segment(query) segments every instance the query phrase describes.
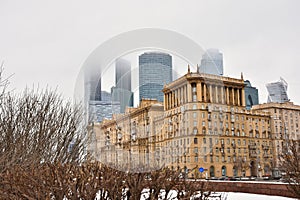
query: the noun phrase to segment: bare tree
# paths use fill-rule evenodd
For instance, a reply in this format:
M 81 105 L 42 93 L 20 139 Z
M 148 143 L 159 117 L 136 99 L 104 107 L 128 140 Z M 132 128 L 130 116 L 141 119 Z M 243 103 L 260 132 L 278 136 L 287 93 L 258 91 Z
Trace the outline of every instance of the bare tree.
M 283 152 L 280 157 L 281 168 L 284 173 L 285 171 L 285 179 L 289 184 L 288 188 L 291 192 L 295 194 L 298 199 L 300 199 L 300 141 L 292 140 L 288 140 L 283 143 L 285 143 L 285 147 L 283 148 Z
M 85 138 L 80 127 L 82 115 L 80 107 L 74 106 L 70 103 L 65 103 L 59 95 L 54 91 L 47 90 L 39 92 L 25 90 L 23 94 L 19 95 L 15 95 L 10 93 L 5 94 L 2 98 L 2 102 L 0 106 L 0 172 L 15 165 L 27 165 L 35 163 L 58 162 L 74 162 L 78 163 L 84 158 Z

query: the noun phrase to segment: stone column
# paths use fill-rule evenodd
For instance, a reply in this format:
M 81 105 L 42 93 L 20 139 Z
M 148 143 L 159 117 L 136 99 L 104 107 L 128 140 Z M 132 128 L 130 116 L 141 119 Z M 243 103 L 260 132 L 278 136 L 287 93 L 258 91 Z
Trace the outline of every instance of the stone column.
M 230 88 L 226 87 L 226 104 L 229 105 L 230 103 L 229 93 L 229 89 Z
M 204 102 L 207 102 L 207 94 L 206 89 L 206 85 L 204 82 L 203 87 L 203 92 L 204 96 L 203 94 L 204 98 Z
M 213 102 L 212 95 L 212 85 L 209 85 L 209 99 L 211 103 Z
M 196 86 L 197 88 L 197 100 L 201 102 L 202 100 L 202 93 L 201 82 L 198 82 Z
M 187 92 L 188 100 L 187 98 L 188 102 L 191 102 L 192 100 L 192 95 L 191 97 L 192 92 L 191 85 L 190 83 L 187 83 Z
M 167 104 L 168 100 L 166 92 L 164 95 L 164 109 L 167 110 L 168 108 L 167 106 L 168 102 Z
M 216 84 L 215 89 L 215 103 L 219 103 L 218 94 L 218 86 Z
M 245 92 L 243 87 L 241 90 L 241 92 L 242 106 L 245 106 Z
M 240 106 L 240 101 L 241 103 L 240 98 L 240 89 L 237 89 L 237 105 Z
M 235 105 L 235 99 L 234 88 L 232 88 L 232 104 Z
M 221 103 L 224 104 L 224 88 L 225 90 L 224 86 L 221 86 Z

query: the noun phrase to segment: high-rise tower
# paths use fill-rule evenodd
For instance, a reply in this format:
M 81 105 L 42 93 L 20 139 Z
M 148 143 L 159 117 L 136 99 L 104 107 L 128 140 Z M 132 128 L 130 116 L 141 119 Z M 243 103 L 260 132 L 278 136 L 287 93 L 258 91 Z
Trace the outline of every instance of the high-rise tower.
M 130 62 L 124 59 L 118 59 L 116 60 L 115 77 L 115 87 L 111 87 L 112 100 L 118 102 L 120 102 L 120 113 L 124 113 L 126 106 L 128 106 L 132 107 L 133 105 L 133 94 L 131 91 L 131 66 Z
M 209 49 L 203 54 L 199 71 L 201 73 L 211 74 L 218 75 L 223 75 L 223 54 L 217 49 Z
M 287 102 L 289 101 L 287 93 L 287 89 L 288 85 L 286 81 L 282 78 L 280 76 L 280 80 L 276 82 L 266 84 L 267 89 L 269 94 L 268 97 L 268 102 L 273 102 L 282 103 Z
M 163 102 L 163 94 L 162 90 L 164 85 L 170 83 L 172 80 L 172 56 L 168 54 L 164 53 L 156 52 L 148 52 L 150 53 L 145 53 L 139 56 L 139 96 L 140 102 L 143 98 L 152 99 L 156 99 L 161 102 Z

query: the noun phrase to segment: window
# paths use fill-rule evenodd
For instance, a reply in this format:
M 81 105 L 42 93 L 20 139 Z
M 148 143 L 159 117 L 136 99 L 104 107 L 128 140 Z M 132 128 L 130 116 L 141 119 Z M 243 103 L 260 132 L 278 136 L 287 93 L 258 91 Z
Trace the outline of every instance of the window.
M 197 95 L 195 94 L 193 94 L 193 102 L 196 102 L 197 100 Z
M 230 142 L 230 139 L 227 139 L 227 143 L 229 146 Z
M 216 156 L 216 162 L 219 162 L 219 156 Z
M 202 112 L 202 118 L 205 118 L 205 112 Z
M 197 117 L 197 112 L 193 112 L 193 118 L 196 119 Z
M 194 135 L 197 135 L 198 134 L 198 130 L 199 129 L 195 128 L 193 130 Z
M 198 153 L 198 147 L 194 147 L 194 153 Z
M 194 162 L 198 162 L 198 156 L 195 156 L 194 158 Z M 188 161 L 189 163 L 189 158 Z
M 197 121 L 193 121 L 193 126 L 196 127 L 197 127 Z
M 207 162 L 207 156 L 203 156 L 205 157 L 203 158 L 204 162 Z
M 227 153 L 230 153 L 230 148 L 228 147 L 227 149 Z
M 198 138 L 194 138 L 194 144 L 198 144 Z
M 216 147 L 216 153 L 219 153 L 219 149 L 220 148 Z
M 203 144 L 206 144 L 206 138 L 203 138 Z
M 205 126 L 205 121 L 202 121 L 202 126 Z
M 228 155 L 227 162 L 230 162 L 231 161 L 231 157 L 229 156 Z
M 207 150 L 206 147 L 203 147 L 203 153 L 206 153 Z

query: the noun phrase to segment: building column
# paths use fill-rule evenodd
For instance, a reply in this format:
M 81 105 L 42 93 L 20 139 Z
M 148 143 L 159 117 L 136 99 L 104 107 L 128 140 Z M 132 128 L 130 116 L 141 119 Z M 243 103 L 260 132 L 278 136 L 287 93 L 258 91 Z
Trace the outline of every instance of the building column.
M 237 89 L 237 105 L 240 106 L 240 101 L 241 103 L 240 98 L 240 89 Z
M 215 89 L 215 103 L 219 103 L 218 94 L 218 86 L 216 84 Z
M 188 99 L 187 97 L 187 102 L 191 102 L 192 100 L 191 94 L 192 94 L 191 84 L 188 82 L 187 85 L 187 95 Z
M 222 85 L 221 87 L 221 104 L 224 104 L 224 89 L 225 89 Z
M 206 85 L 204 82 L 203 87 L 203 94 L 204 100 L 202 101 L 207 102 L 207 96 Z
M 241 96 L 242 102 L 242 106 L 245 106 L 245 92 L 243 87 L 241 90 L 241 94 L 242 98 Z
M 209 85 L 209 99 L 211 103 L 213 102 L 212 99 L 213 101 L 212 96 L 212 85 Z
M 230 103 L 229 93 L 229 89 L 230 88 L 226 87 L 226 104 L 229 105 Z
M 167 110 L 167 96 L 165 92 L 164 95 L 164 110 Z
M 232 88 L 232 104 L 235 105 L 235 99 L 234 88 Z
M 202 88 L 201 83 L 202 82 L 198 82 L 196 86 L 197 88 L 197 98 L 198 102 L 201 102 L 202 100 L 202 89 L 201 86 Z

